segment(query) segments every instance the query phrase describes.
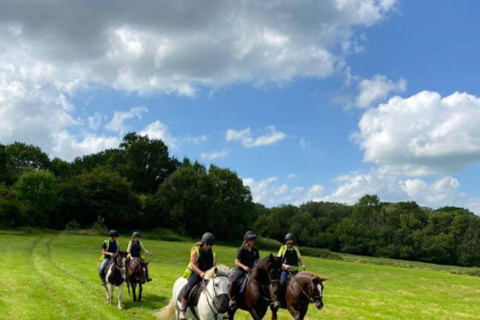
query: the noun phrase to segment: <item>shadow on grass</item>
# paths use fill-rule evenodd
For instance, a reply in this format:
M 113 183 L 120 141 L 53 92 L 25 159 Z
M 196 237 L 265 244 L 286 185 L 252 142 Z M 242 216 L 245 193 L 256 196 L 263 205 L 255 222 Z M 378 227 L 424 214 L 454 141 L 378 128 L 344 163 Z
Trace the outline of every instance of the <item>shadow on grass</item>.
M 122 301 L 125 309 L 137 308 L 148 309 L 155 311 L 162 308 L 167 304 L 170 297 L 165 297 L 149 293 L 144 290 L 141 302 L 136 301 L 135 303 L 133 300 L 133 294 L 129 295 L 124 293 Z

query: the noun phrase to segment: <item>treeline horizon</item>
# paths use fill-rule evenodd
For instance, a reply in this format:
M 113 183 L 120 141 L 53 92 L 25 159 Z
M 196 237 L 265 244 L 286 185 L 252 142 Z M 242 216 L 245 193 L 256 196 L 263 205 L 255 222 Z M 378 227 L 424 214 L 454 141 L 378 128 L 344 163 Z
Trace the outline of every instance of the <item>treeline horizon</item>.
M 288 231 L 297 235 L 299 245 L 353 254 L 466 266 L 480 266 L 480 218 L 465 208 L 445 207 L 436 210 L 420 206 L 414 202 L 382 202 L 377 195 L 365 195 L 354 205 L 329 202 L 308 202 L 298 206 L 282 205 L 271 208 L 253 202 L 251 191 L 233 170 L 212 165 L 208 167 L 198 162 L 185 158 L 181 161 L 171 155 L 163 141 L 129 132 L 117 148 L 79 157 L 70 162 L 57 158 L 52 159 L 38 147 L 18 142 L 7 145 L 0 144 L 0 230 L 26 226 L 61 230 L 84 228 L 116 228 L 126 230 L 151 230 L 157 228 L 166 228 L 191 237 L 198 237 L 206 230 L 214 232 L 218 239 L 228 241 L 241 239 L 245 230 L 252 229 L 262 236 L 281 241 Z

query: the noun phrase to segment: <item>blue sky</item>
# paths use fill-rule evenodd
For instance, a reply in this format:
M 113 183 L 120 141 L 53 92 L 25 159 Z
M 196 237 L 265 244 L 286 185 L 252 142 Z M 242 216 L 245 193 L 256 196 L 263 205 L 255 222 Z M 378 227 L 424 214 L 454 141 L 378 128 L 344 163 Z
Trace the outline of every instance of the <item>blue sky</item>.
M 117 146 L 125 132 L 134 131 L 163 139 L 178 158 L 187 157 L 233 169 L 251 189 L 255 200 L 268 206 L 317 200 L 353 203 L 365 193 L 374 193 L 389 201 L 416 201 L 425 206 L 459 205 L 480 213 L 479 177 L 480 133 L 476 120 L 480 115 L 480 64 L 478 39 L 480 3 L 471 1 L 330 0 L 297 2 L 283 1 L 253 1 L 231 2 L 199 1 L 194 4 L 140 1 L 134 6 L 126 2 L 112 10 L 108 3 L 48 1 L 41 5 L 21 1 L 0 3 L 0 129 L 0 143 L 10 143 L 17 140 L 39 145 L 51 155 L 68 159 Z

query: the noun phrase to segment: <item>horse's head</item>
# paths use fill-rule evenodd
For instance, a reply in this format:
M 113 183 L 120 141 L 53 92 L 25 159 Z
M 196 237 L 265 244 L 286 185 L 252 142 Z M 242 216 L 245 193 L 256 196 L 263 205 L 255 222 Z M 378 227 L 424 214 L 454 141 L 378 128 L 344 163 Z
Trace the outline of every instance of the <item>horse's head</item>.
M 280 306 L 279 300 L 281 292 L 280 276 L 282 271 L 282 266 L 281 259 L 270 254 L 267 258 L 267 262 L 265 265 L 265 271 L 267 272 L 269 280 L 269 290 L 271 300 L 273 301 L 272 306 L 274 308 L 279 308 Z
M 128 253 L 124 251 L 118 251 L 117 253 L 112 256 L 112 259 L 116 266 L 117 265 L 119 267 L 123 267 L 124 265 L 124 258 L 125 260 L 128 254 Z
M 318 310 L 320 310 L 324 307 L 323 300 L 323 288 L 324 290 L 323 282 L 327 280 L 326 278 L 323 278 L 317 275 L 314 275 L 308 286 L 307 293 L 313 302 L 315 306 Z
M 209 280 L 209 285 L 207 288 L 212 299 L 215 307 L 220 314 L 224 313 L 228 311 L 229 301 L 229 291 L 230 287 L 229 272 L 229 268 L 223 265 L 219 265 L 209 270 L 205 275 L 205 279 Z

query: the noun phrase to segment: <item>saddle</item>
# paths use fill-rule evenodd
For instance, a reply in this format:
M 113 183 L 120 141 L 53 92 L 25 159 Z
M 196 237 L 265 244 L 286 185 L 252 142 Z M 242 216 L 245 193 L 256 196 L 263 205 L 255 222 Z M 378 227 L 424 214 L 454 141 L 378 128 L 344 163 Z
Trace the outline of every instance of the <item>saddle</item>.
M 196 319 L 200 319 L 196 313 L 195 308 L 198 304 L 201 293 L 205 291 L 208 283 L 208 280 L 199 283 L 192 288 L 188 297 L 188 305 L 187 307 L 189 308 Z M 185 292 L 187 288 L 187 284 L 185 284 L 181 290 L 179 292 L 177 299 L 182 296 Z
M 282 283 L 280 298 L 279 300 L 282 308 L 286 308 L 286 294 L 289 284 L 292 280 L 292 276 L 290 275 L 288 275 L 284 280 L 283 285 Z

